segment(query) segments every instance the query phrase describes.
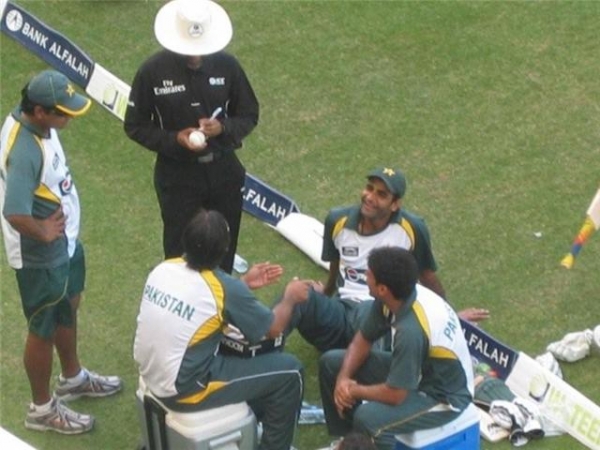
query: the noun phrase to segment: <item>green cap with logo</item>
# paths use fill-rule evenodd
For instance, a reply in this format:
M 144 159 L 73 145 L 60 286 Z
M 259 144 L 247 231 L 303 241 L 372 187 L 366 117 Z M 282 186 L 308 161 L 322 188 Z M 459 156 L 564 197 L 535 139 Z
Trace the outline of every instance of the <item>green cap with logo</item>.
M 54 108 L 70 116 L 79 116 L 85 114 L 91 105 L 91 99 L 77 93 L 67 77 L 61 73 L 53 70 L 45 70 L 36 75 L 29 83 L 27 89 L 27 96 L 31 102 L 49 108 Z
M 373 178 L 377 178 L 383 181 L 390 192 L 401 199 L 404 195 L 406 190 L 406 180 L 404 175 L 401 170 L 387 167 L 381 167 L 370 172 L 367 177 L 368 179 Z

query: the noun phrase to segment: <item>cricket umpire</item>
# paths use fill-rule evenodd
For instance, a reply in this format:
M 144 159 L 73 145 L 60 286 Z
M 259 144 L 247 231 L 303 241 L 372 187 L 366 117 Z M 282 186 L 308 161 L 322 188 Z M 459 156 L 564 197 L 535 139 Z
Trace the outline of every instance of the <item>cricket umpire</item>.
M 145 61 L 138 70 L 133 81 L 124 123 L 125 132 L 133 140 L 157 154 L 154 173 L 154 183 L 163 222 L 163 244 L 165 257 L 182 256 L 181 238 L 185 226 L 201 207 L 222 212 L 228 222 L 231 235 L 231 245 L 220 267 L 231 273 L 239 233 L 243 203 L 242 192 L 245 180 L 245 170 L 234 152 L 242 146 L 242 140 L 257 126 L 259 115 L 259 104 L 244 70 L 234 57 L 222 51 L 232 38 L 232 25 L 228 15 L 222 7 L 209 0 L 173 0 L 162 7 L 156 15 L 154 29 L 157 40 L 164 48 Z M 206 143 L 192 143 L 189 138 L 190 134 L 199 129 L 206 137 Z

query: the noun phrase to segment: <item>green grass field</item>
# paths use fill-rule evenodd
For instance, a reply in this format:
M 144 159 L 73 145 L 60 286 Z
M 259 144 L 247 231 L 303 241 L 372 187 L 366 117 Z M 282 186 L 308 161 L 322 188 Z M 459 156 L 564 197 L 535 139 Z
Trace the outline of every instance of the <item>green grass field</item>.
M 577 331 L 600 324 L 599 294 L 600 240 L 593 236 L 570 272 L 558 266 L 578 230 L 599 182 L 598 165 L 600 158 L 599 1 L 500 2 L 452 1 L 223 1 L 234 23 L 234 37 L 228 49 L 242 61 L 261 102 L 261 122 L 238 153 L 249 171 L 295 200 L 303 212 L 323 220 L 330 207 L 357 202 L 367 171 L 381 164 L 403 168 L 409 181 L 405 205 L 427 219 L 442 278 L 451 302 L 458 308 L 478 306 L 490 309 L 493 315 L 484 328 L 502 341 L 533 356 L 569 331 Z M 133 449 L 138 442 L 138 426 L 134 402 L 136 370 L 132 357 L 132 342 L 140 294 L 149 269 L 162 259 L 161 226 L 152 181 L 153 155 L 126 138 L 120 122 L 97 105 L 86 117 L 74 120 L 62 136 L 83 204 L 82 238 L 87 252 L 88 283 L 80 314 L 80 352 L 83 362 L 93 370 L 120 374 L 127 384 L 123 393 L 112 399 L 76 401 L 74 408 L 96 414 L 97 426 L 88 436 L 72 437 L 28 432 L 22 424 L 30 395 L 21 358 L 26 328 L 12 271 L 1 257 L 0 338 L 0 425 L 40 449 Z M 21 6 L 74 41 L 95 60 L 130 84 L 138 65 L 158 47 L 151 30 L 160 2 L 136 0 L 125 1 L 15 0 Z M 268 260 L 283 264 L 287 272 L 280 284 L 263 290 L 261 298 L 269 304 L 292 276 L 324 279 L 326 273 L 270 228 L 245 214 L 238 252 L 251 262 Z M 21 87 L 46 64 L 3 35 L 0 39 L 0 112 L 3 118 L 18 101 Z M 600 403 L 600 355 L 562 366 L 567 381 L 596 403 Z M 306 364 L 306 400 L 319 402 L 316 380 L 316 353 L 294 334 L 287 347 Z M 299 426 L 295 444 L 300 450 L 313 450 L 330 442 L 323 426 Z M 528 444 L 528 448 L 555 450 L 586 448 L 565 435 Z M 508 443 L 483 443 L 482 449 L 511 449 Z

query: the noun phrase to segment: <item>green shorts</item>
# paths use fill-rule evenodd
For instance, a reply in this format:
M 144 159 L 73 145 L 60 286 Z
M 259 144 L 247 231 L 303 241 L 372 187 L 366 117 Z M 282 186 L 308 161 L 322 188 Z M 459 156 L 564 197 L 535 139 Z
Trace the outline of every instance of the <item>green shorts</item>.
M 43 338 L 50 339 L 58 326 L 72 327 L 73 323 L 73 313 L 71 308 L 70 299 L 83 292 L 85 284 L 85 258 L 83 246 L 78 242 L 73 256 L 68 263 L 49 269 L 32 269 L 26 268 L 15 270 L 24 314 L 28 321 L 28 328 L 30 332 Z

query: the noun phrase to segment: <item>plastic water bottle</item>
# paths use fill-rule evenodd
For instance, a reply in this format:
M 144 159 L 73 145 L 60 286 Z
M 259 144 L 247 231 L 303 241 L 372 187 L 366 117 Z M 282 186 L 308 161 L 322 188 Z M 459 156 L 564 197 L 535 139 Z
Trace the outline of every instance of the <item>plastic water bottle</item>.
M 243 274 L 247 272 L 249 267 L 247 261 L 239 255 L 235 253 L 234 262 L 234 269 L 237 273 L 242 274 Z
M 302 402 L 302 406 L 298 422 L 298 424 L 325 424 L 325 418 L 323 408 L 316 405 L 312 405 L 306 402 Z

